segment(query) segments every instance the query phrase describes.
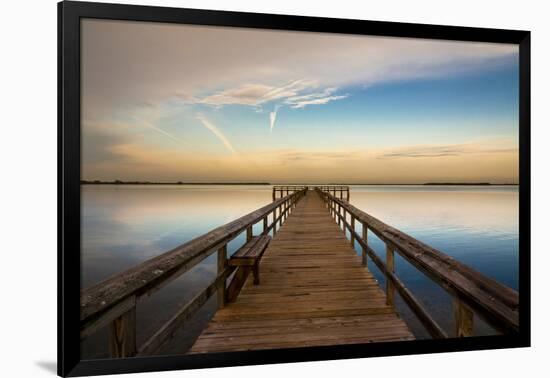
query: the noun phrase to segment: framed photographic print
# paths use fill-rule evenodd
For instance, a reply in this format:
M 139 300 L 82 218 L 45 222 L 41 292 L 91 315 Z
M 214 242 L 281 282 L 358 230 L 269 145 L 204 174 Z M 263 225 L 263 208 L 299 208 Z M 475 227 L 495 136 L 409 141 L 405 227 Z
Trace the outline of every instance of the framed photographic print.
M 530 116 L 529 31 L 519 31 L 78 2 L 59 2 L 59 376 L 74 376 L 500 348 L 530 346 Z

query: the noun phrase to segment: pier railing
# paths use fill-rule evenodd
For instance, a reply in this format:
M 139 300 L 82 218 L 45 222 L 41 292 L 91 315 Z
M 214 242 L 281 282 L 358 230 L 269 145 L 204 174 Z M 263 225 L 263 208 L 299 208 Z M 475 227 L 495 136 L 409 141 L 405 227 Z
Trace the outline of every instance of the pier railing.
M 450 337 L 424 307 L 421 303 L 396 275 L 394 261 L 394 251 L 450 294 L 453 299 L 455 334 L 450 336 L 464 337 L 473 335 L 474 312 L 494 328 L 503 333 L 517 332 L 519 328 L 518 307 L 519 301 L 518 292 L 505 286 L 410 236 L 386 224 L 353 206 L 349 202 L 339 198 L 318 186 L 315 190 L 320 194 L 335 220 L 344 231 L 349 230 L 352 247 L 357 242 L 362 250 L 363 264 L 367 266 L 367 256 L 371 259 L 386 278 L 386 293 L 388 305 L 394 306 L 394 296 L 396 290 L 403 300 L 434 339 Z M 386 244 L 386 263 L 369 247 L 368 236 L 369 230 Z M 362 225 L 360 234 L 355 230 L 358 224 Z
M 350 199 L 350 195 L 349 186 L 345 186 L 341 185 L 337 186 L 328 186 L 324 185 L 326 186 L 319 186 L 315 188 L 321 191 L 328 193 L 340 199 L 344 199 L 347 201 L 351 200 Z
M 307 187 L 302 185 L 275 185 L 272 189 L 272 198 L 274 202 L 277 198 L 281 198 L 290 194 L 307 189 Z
M 168 342 L 177 330 L 202 307 L 213 294 L 217 293 L 218 305 L 223 307 L 227 297 L 227 280 L 230 276 L 234 279 L 247 279 L 241 274 L 231 274 L 240 268 L 227 265 L 227 244 L 245 231 L 247 243 L 253 236 L 253 225 L 263 221 L 263 236 L 272 231 L 275 235 L 278 226 L 282 225 L 296 204 L 306 193 L 308 187 L 302 187 L 290 194 L 227 224 L 217 228 L 172 250 L 144 262 L 124 272 L 115 275 L 81 292 L 80 309 L 80 341 L 106 326 L 110 327 L 109 348 L 111 357 L 127 357 L 153 354 Z M 217 252 L 217 274 L 214 280 L 196 295 L 142 345 L 136 345 L 136 307 L 140 300 L 149 296 L 186 272 L 210 255 Z

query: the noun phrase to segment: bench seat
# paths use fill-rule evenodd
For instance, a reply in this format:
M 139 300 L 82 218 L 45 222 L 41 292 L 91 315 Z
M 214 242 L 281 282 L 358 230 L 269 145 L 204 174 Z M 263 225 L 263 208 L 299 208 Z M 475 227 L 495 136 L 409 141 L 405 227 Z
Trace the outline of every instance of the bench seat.
M 253 237 L 243 246 L 232 255 L 228 261 L 228 266 L 247 266 L 253 268 L 254 278 L 254 284 L 259 284 L 259 262 L 268 245 L 271 240 L 271 236 L 267 235 L 262 235 Z

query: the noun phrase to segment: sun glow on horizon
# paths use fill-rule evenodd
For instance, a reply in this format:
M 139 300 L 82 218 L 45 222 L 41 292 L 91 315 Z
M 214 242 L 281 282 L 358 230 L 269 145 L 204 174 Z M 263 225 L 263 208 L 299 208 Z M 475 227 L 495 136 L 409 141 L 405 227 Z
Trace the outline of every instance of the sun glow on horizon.
M 518 183 L 518 52 L 516 45 L 378 37 L 98 20 L 84 20 L 82 24 L 82 179 L 110 181 L 197 182 L 320 182 L 389 183 L 465 182 Z

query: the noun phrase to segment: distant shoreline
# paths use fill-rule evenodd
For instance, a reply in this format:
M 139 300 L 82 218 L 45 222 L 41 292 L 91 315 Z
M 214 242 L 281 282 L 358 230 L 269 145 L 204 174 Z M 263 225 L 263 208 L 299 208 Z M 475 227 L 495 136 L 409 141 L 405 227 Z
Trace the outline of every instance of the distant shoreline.
M 269 186 L 278 185 L 305 185 L 303 184 L 298 184 L 259 182 L 228 182 L 224 183 L 218 182 L 159 182 L 137 181 L 123 181 L 117 180 L 113 181 L 87 180 L 81 180 L 80 185 L 271 185 Z M 486 182 L 468 183 L 462 182 L 458 183 L 444 182 L 440 183 L 436 182 L 430 182 L 426 183 L 341 183 L 319 184 L 310 184 L 308 185 L 331 186 L 351 185 L 390 186 L 406 186 L 404 185 L 416 186 L 420 185 L 425 186 L 517 186 L 520 184 L 508 183 L 490 183 Z
M 256 182 L 230 182 L 226 183 L 212 182 L 165 182 L 129 181 L 100 181 L 96 180 L 92 181 L 82 180 L 80 182 L 81 185 L 273 185 L 265 182 L 254 183 Z

